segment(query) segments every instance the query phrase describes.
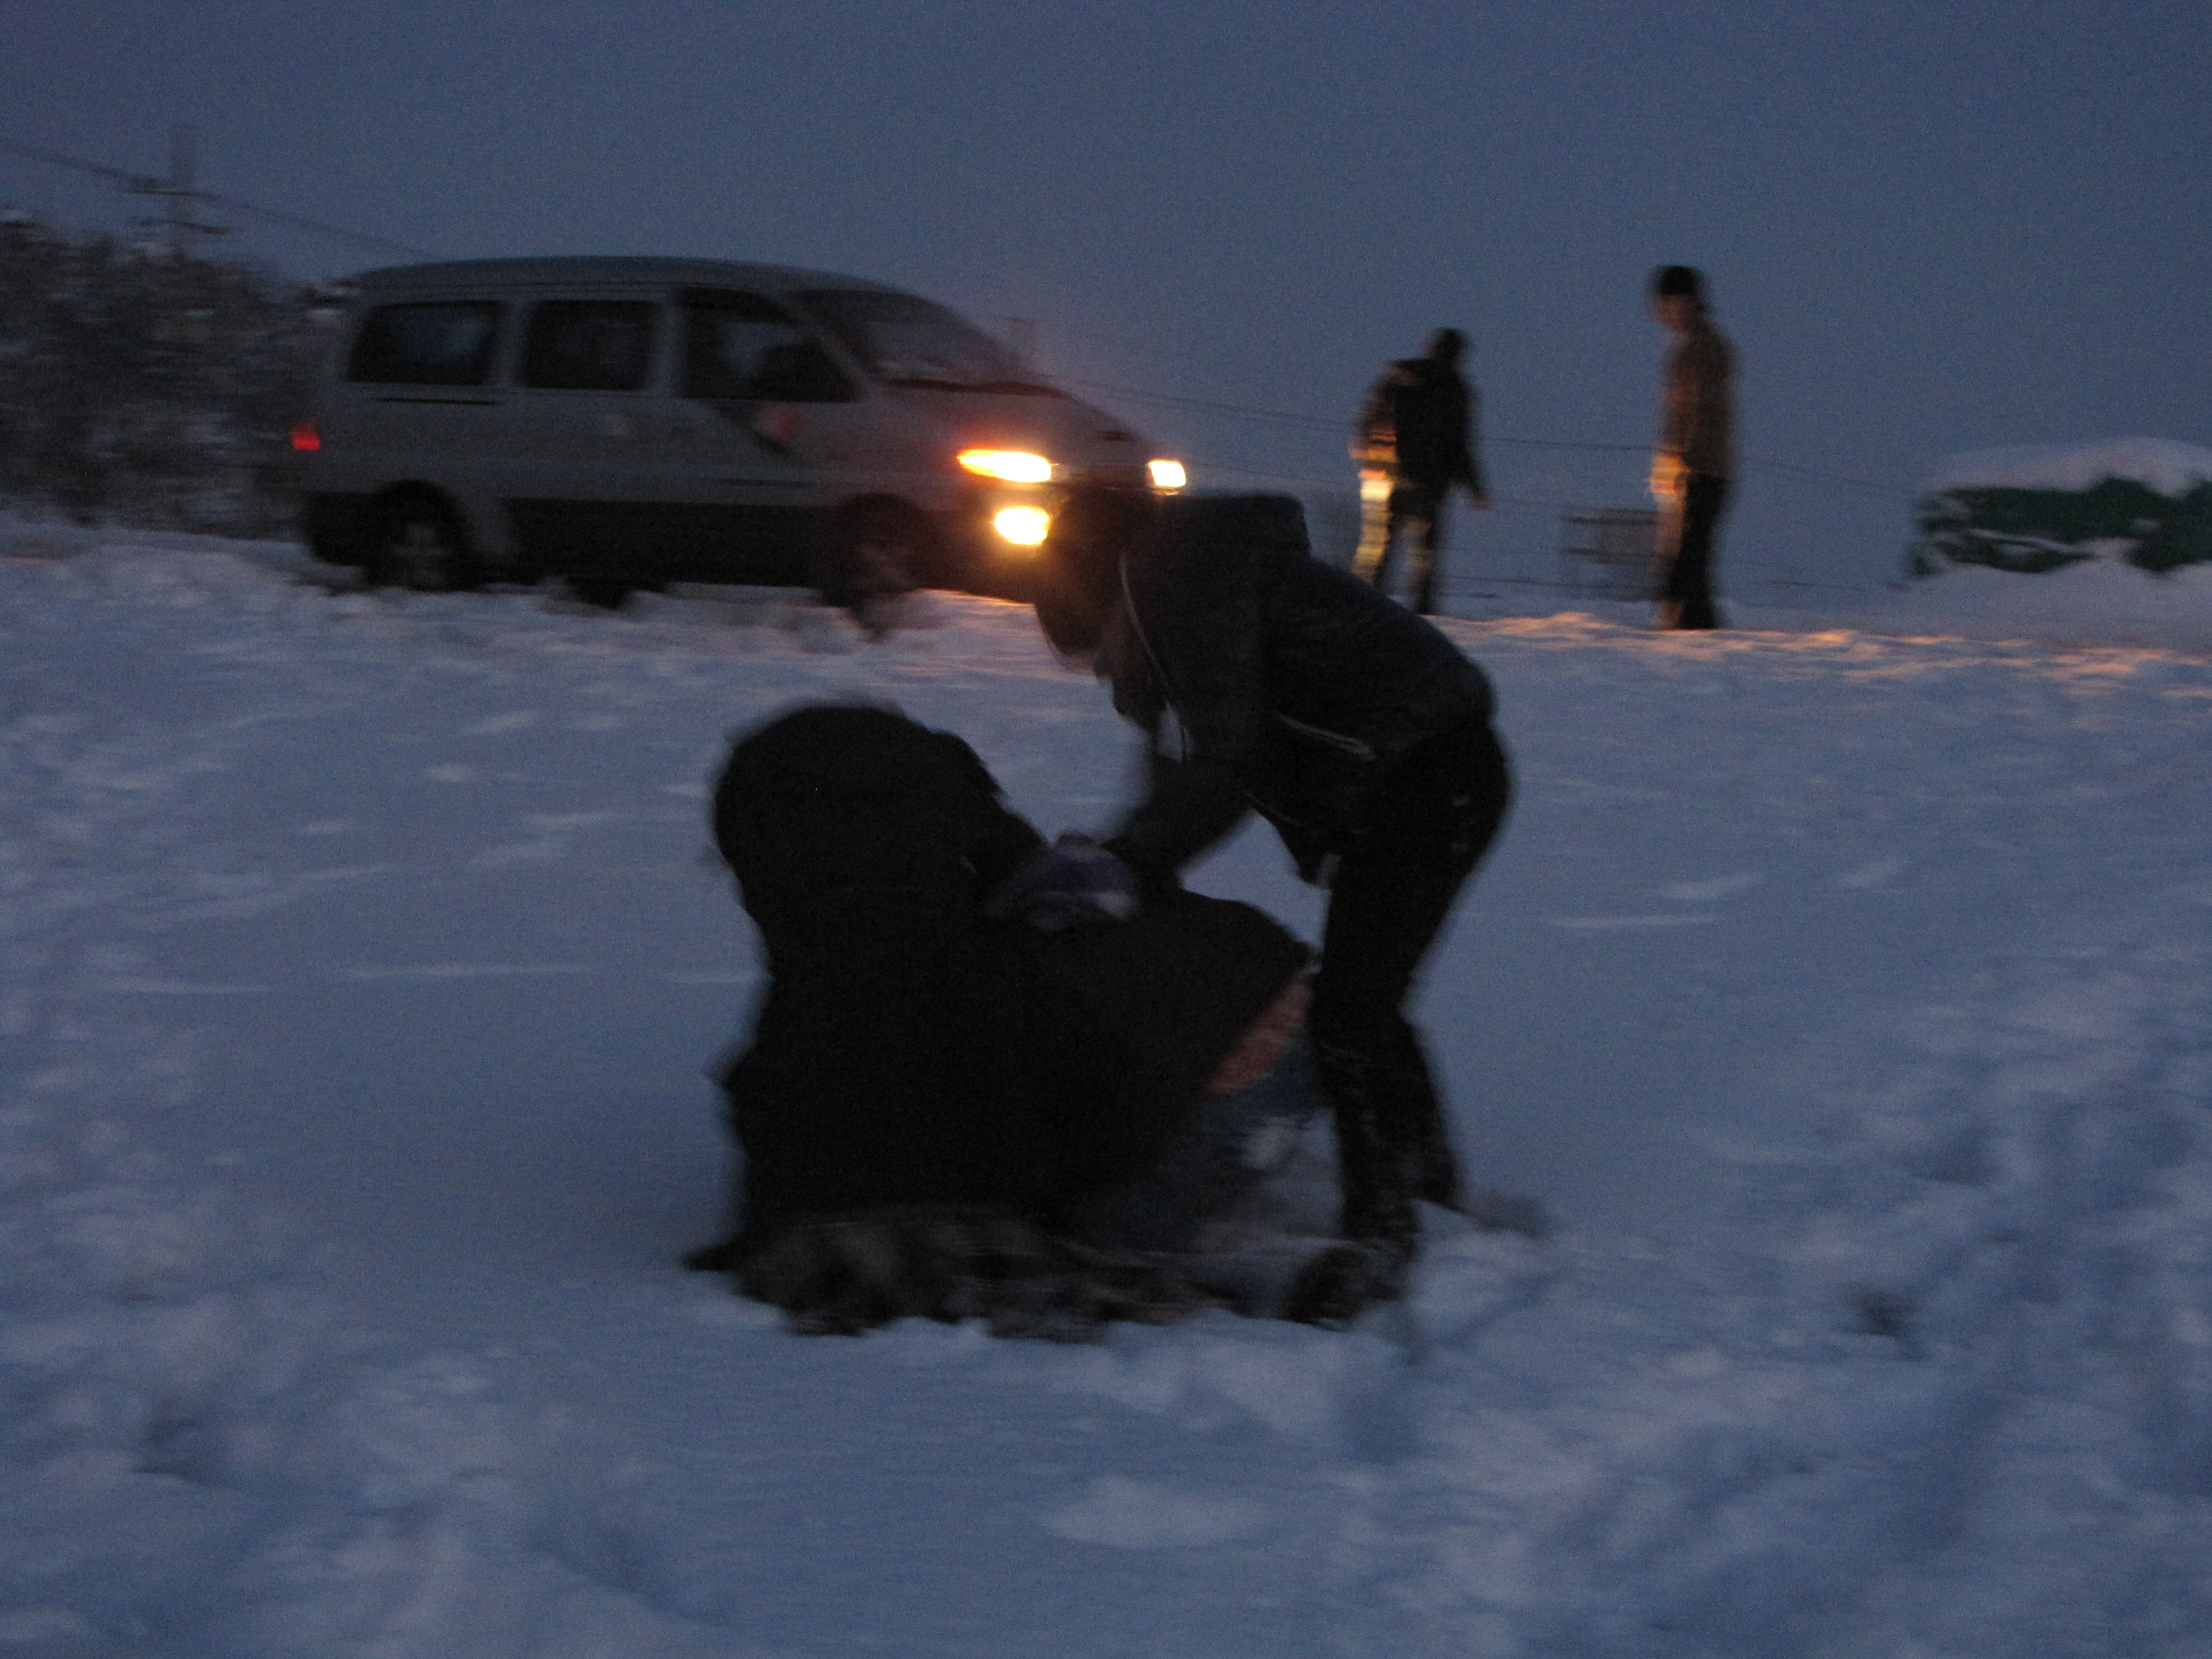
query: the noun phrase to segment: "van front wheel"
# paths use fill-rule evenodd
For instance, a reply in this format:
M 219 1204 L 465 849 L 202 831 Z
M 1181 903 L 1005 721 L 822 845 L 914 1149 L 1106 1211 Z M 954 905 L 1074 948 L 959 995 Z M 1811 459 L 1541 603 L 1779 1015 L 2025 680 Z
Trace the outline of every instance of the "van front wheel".
M 483 577 L 459 520 L 445 505 L 428 495 L 402 495 L 385 503 L 379 513 L 376 538 L 368 571 L 373 585 L 427 592 L 461 591 L 478 586 Z
M 840 513 L 830 527 L 816 562 L 815 582 L 824 603 L 848 609 L 865 626 L 872 625 L 872 617 L 888 601 L 926 584 L 935 551 L 927 523 L 915 510 L 890 501 L 860 503 Z

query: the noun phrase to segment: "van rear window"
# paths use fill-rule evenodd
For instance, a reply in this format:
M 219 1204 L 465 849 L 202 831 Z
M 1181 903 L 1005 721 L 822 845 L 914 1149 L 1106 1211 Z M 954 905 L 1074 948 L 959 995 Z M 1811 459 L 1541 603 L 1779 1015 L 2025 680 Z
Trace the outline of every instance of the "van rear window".
M 522 384 L 534 388 L 599 391 L 630 391 L 642 388 L 650 376 L 654 327 L 659 307 L 651 301 L 540 301 L 532 310 L 526 346 Z
M 477 386 L 488 380 L 496 342 L 501 307 L 495 302 L 430 302 L 388 305 L 369 313 L 356 340 L 348 368 L 349 380 L 374 384 L 436 386 Z

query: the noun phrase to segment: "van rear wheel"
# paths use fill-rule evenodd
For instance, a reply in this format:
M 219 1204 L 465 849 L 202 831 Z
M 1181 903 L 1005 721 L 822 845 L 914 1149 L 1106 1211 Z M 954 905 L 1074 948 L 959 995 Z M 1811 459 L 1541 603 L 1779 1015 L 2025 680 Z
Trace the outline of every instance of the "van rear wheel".
M 368 568 L 372 585 L 424 592 L 463 591 L 480 586 L 483 574 L 459 520 L 446 505 L 428 495 L 408 495 L 393 498 L 380 508 L 375 539 Z

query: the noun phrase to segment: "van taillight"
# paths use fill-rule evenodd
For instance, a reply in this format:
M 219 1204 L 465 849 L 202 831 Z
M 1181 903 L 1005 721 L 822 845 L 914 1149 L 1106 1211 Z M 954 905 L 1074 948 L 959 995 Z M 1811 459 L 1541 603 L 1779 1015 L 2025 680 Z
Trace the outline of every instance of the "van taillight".
M 295 425 L 290 431 L 291 445 L 295 452 L 314 452 L 320 448 L 320 440 L 318 429 L 312 422 L 303 422 Z

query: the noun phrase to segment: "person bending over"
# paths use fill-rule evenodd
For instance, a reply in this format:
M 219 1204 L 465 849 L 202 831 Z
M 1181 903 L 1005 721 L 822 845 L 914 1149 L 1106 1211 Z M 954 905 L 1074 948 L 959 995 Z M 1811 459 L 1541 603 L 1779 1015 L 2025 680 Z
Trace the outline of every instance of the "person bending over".
M 1312 1261 L 1300 1275 L 1285 1311 L 1310 1323 L 1342 1324 L 1373 1302 L 1399 1297 L 1419 1242 L 1417 1199 L 1457 1207 L 1462 1187 L 1430 1067 L 1403 1007 L 1420 964 L 1505 816 L 1510 789 L 1508 760 L 1491 723 L 1494 700 L 1486 676 L 1436 628 L 1359 580 L 1312 558 L 1299 504 L 1286 496 L 1167 497 L 1099 489 L 1076 494 L 1060 511 L 1045 547 L 1036 611 L 1055 650 L 1109 683 L 1115 707 L 1148 738 L 1148 791 L 1103 846 L 1133 869 L 1148 903 L 1179 890 L 1179 872 L 1256 810 L 1277 828 L 1303 878 L 1330 891 L 1308 1027 L 1320 1084 L 1334 1118 L 1342 1192 L 1340 1247 Z

